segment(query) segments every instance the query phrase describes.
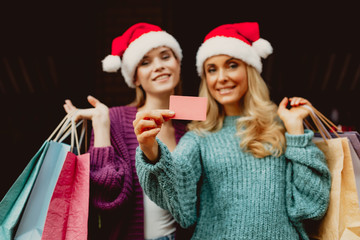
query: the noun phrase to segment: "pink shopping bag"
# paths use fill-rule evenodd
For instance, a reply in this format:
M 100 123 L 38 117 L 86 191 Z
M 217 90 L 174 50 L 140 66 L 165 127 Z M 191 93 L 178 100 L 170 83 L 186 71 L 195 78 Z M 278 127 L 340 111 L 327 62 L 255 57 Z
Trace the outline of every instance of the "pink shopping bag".
M 90 162 L 90 154 L 86 153 L 78 156 L 71 152 L 68 152 L 51 200 L 50 202 L 42 235 L 42 240 L 54 240 L 58 239 L 79 240 L 87 240 L 89 196 L 89 184 Z
M 80 149 L 74 120 L 72 120 L 71 135 L 72 135 L 71 150 L 67 154 L 52 196 L 49 206 L 42 235 L 42 240 L 87 240 L 88 226 L 89 201 L 90 167 L 90 154 L 88 153 L 77 155 L 73 153 L 74 139 L 76 140 L 77 149 L 77 153 L 80 153 Z M 83 125 L 82 137 L 85 129 L 86 132 L 86 120 Z

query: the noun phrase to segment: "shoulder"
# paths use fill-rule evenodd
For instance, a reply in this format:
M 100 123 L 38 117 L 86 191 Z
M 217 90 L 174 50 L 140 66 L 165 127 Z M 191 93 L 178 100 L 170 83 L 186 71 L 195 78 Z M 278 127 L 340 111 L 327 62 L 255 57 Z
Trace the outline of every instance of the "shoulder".
M 125 113 L 130 112 L 137 112 L 137 108 L 132 106 L 113 106 L 115 107 L 111 107 L 110 106 L 109 111 L 114 113 L 117 112 L 121 112 Z
M 135 118 L 136 112 L 137 112 L 137 108 L 136 107 L 128 106 L 117 106 L 109 108 L 109 111 L 110 119 L 119 118 Z

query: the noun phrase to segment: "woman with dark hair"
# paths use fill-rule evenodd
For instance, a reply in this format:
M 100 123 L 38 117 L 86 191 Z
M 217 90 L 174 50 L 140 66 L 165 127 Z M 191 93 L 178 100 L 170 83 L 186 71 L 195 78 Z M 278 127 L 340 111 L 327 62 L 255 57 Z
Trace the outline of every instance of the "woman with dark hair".
M 180 71 L 182 56 L 182 50 L 174 37 L 157 26 L 146 23 L 139 23 L 132 26 L 112 41 L 112 53 L 103 60 L 103 70 L 109 72 L 117 72 L 120 68 L 125 81 L 130 88 L 136 88 L 136 98 L 130 105 L 109 108 L 94 97 L 89 96 L 88 101 L 94 108 L 81 109 L 76 112 L 76 121 L 83 118 L 92 120 L 93 132 L 90 145 L 91 167 L 90 204 L 91 214 L 89 224 L 89 239 L 159 239 L 163 240 L 174 239 L 175 235 L 176 223 L 169 211 L 160 208 L 145 195 L 139 184 L 135 168 L 135 151 L 138 144 L 132 124 L 136 114 L 139 110 L 164 109 L 169 108 L 169 96 L 173 94 L 180 94 Z M 159 133 L 159 138 L 172 150 L 185 132 L 185 124 L 178 121 L 168 121 Z M 64 106 L 67 113 L 76 110 L 70 100 L 66 100 Z M 179 239 L 185 239 L 178 233 Z

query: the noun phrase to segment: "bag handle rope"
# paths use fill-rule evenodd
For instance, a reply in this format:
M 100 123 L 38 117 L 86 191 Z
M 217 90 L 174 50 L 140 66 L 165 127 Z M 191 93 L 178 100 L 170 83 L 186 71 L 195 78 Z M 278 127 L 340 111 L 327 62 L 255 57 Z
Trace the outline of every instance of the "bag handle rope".
M 320 112 L 314 107 L 310 105 L 304 105 L 301 107 L 303 107 L 309 110 L 309 114 L 312 120 L 315 125 L 321 136 L 325 141 L 332 138 L 332 137 L 328 129 L 332 130 L 333 128 L 337 130 L 336 131 L 332 131 L 338 138 L 340 137 L 337 132 L 341 132 L 336 125 L 327 118 Z M 315 131 L 314 129 L 309 122 L 305 119 L 304 120 L 304 124 L 307 128 L 312 130 Z

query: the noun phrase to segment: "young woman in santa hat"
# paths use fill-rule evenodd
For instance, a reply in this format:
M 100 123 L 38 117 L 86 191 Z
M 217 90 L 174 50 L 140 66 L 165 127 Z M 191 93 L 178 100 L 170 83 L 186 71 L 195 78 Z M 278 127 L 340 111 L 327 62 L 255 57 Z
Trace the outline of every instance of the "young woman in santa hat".
M 265 58 L 273 51 L 270 43 L 260 37 L 258 24 L 253 22 L 242 23 L 221 25 L 210 32 L 197 52 L 197 70 L 201 80 L 199 95 L 208 98 L 207 120 L 202 122 L 192 122 L 189 126 L 190 130 L 181 139 L 175 150 L 171 153 L 161 139 L 156 137 L 161 130 L 160 126 L 175 114 L 169 110 L 139 111 L 133 125 L 139 144 L 136 155 L 136 165 L 140 183 L 148 196 L 161 207 L 168 209 L 179 223 L 184 227 L 195 226 L 195 231 L 192 239 L 238 239 L 274 240 L 309 239 L 301 223 L 307 219 L 319 219 L 326 213 L 329 201 L 330 183 L 330 173 L 323 154 L 312 142 L 313 132 L 303 129 L 303 120 L 309 112 L 301 106 L 310 102 L 300 97 L 284 98 L 277 107 L 270 99 L 268 88 L 260 75 L 262 68 L 261 58 Z
M 169 98 L 172 93 L 180 94 L 180 69 L 182 57 L 182 50 L 174 37 L 157 26 L 146 23 L 139 23 L 132 26 L 112 41 L 112 53 L 102 61 L 104 72 L 116 72 L 121 68 L 122 75 L 130 88 L 136 88 L 136 100 L 129 106 L 122 106 L 109 108 L 94 97 L 89 96 L 88 101 L 94 108 L 80 109 L 76 112 L 76 121 L 83 118 L 92 120 L 93 131 L 89 151 L 91 155 L 91 175 L 90 200 L 91 212 L 89 224 L 89 239 L 142 239 L 159 239 L 163 240 L 174 239 L 176 227 L 176 222 L 168 211 L 159 207 L 146 196 L 140 186 L 135 168 L 135 151 L 138 144 L 133 128 L 132 123 L 137 112 L 141 110 L 158 109 L 167 109 L 169 105 Z M 169 121 L 164 124 L 158 136 L 168 147 L 170 151 L 174 149 L 180 138 L 185 132 L 185 123 Z M 70 100 L 66 100 L 64 107 L 67 113 L 77 110 Z M 186 232 L 178 230 L 177 235 L 179 239 L 186 239 Z

